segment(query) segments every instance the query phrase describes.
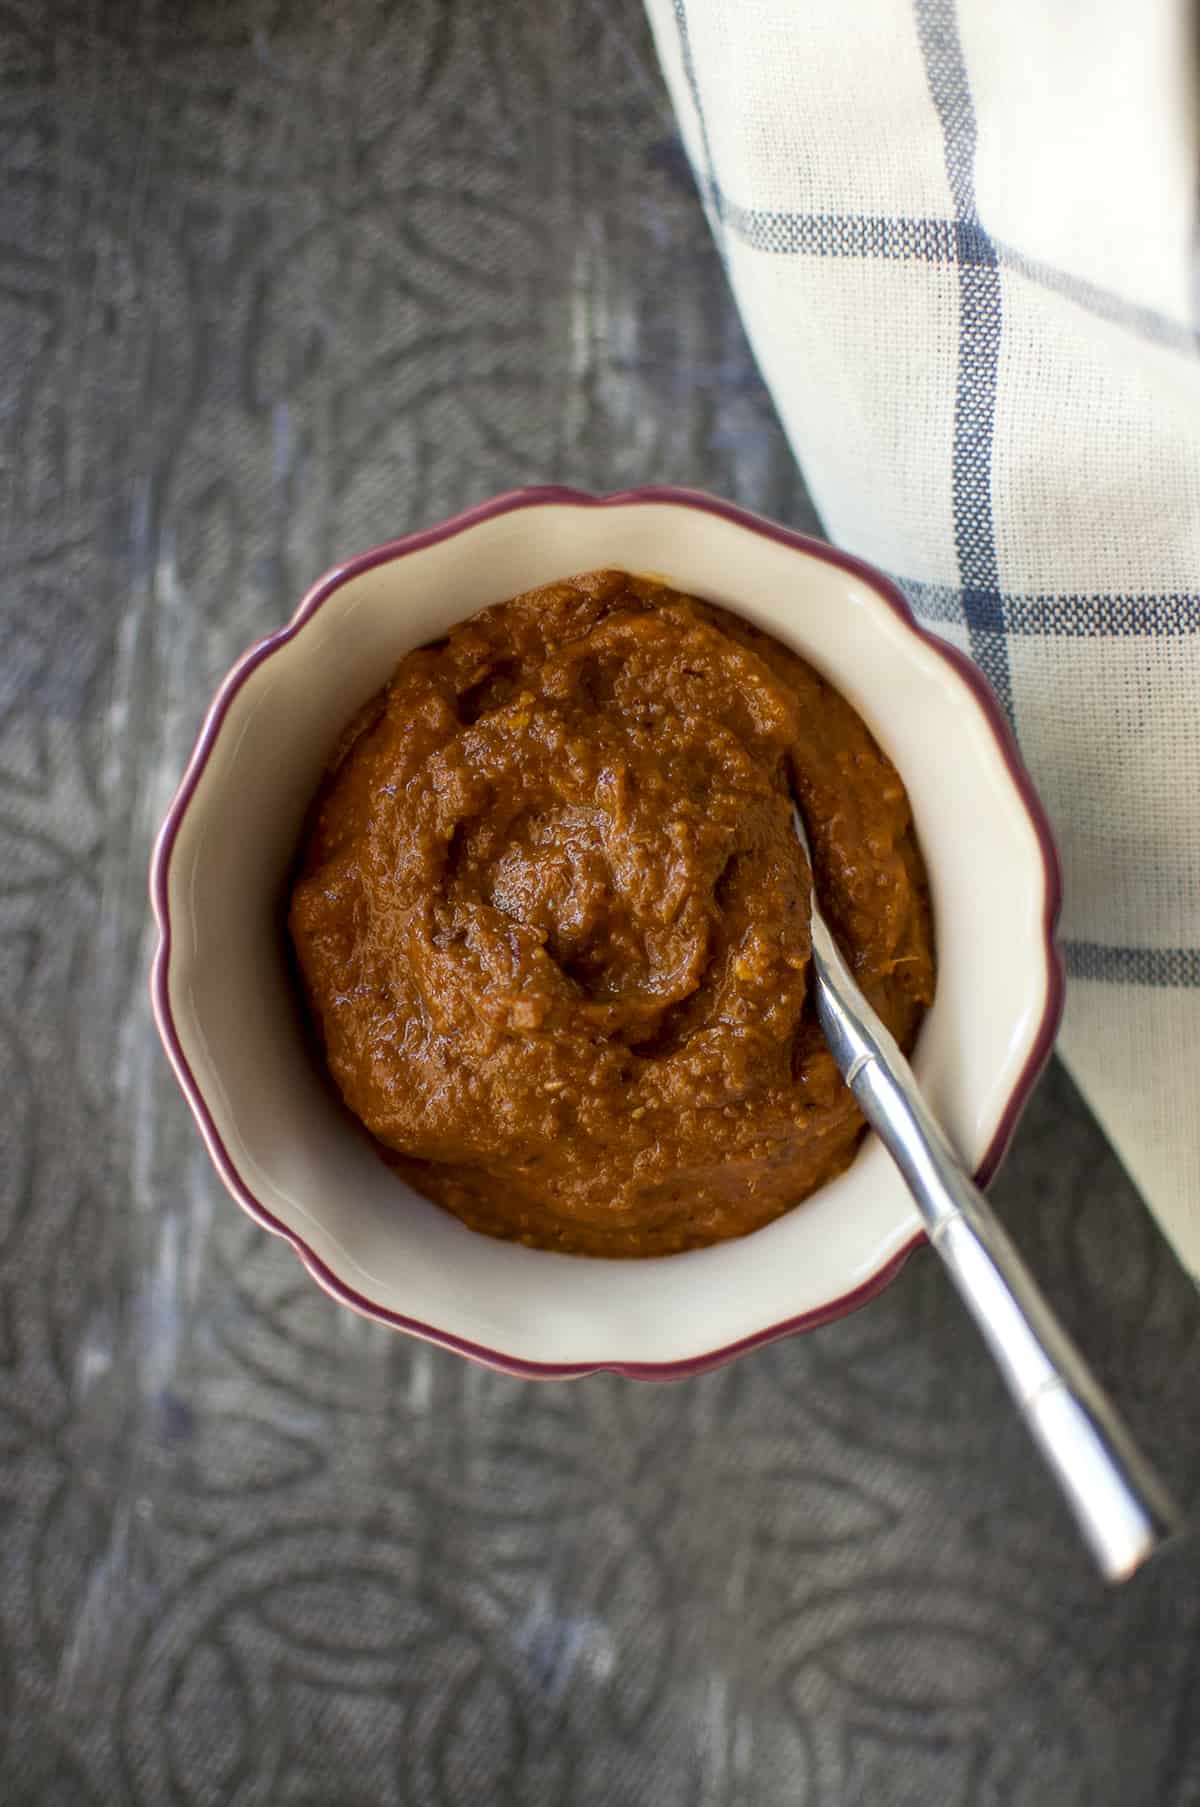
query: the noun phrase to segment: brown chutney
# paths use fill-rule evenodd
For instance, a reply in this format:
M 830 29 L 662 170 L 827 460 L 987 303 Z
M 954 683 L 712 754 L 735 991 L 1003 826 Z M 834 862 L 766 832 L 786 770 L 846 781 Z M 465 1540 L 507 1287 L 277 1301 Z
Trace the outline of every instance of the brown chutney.
M 821 905 L 865 992 L 907 1050 L 934 992 L 933 930 L 926 878 L 902 781 L 852 707 L 799 656 L 735 615 L 644 578 L 598 570 L 493 606 L 401 660 L 390 682 L 349 727 L 308 818 L 290 908 L 290 930 L 312 1019 L 340 1094 L 407 1181 L 476 1230 L 552 1250 L 619 1257 L 662 1255 L 746 1234 L 784 1213 L 849 1165 L 865 1126 L 826 1048 L 811 1001 L 808 875 L 789 812 L 793 786 L 807 824 Z

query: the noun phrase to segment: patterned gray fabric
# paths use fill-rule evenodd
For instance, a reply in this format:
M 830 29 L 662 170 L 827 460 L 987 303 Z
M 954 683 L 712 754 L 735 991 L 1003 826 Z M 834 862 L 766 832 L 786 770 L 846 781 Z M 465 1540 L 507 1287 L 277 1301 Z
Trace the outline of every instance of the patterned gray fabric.
M 932 1258 L 923 1255 L 864 1313 L 692 1383 L 525 1385 L 407 1342 L 336 1309 L 222 1194 L 158 1049 L 145 1004 L 147 846 L 217 678 L 332 559 L 522 481 L 557 479 L 602 489 L 654 479 L 704 484 L 803 527 L 814 517 L 753 369 L 680 148 L 636 0 L 521 0 L 504 8 L 377 0 L 6 0 L 0 8 L 0 314 L 4 563 L 0 656 L 0 1803 L 380 1807 L 490 1801 L 568 1807 L 999 1807 L 1195 1807 L 1200 1801 L 1200 1582 L 1195 1551 L 1178 1550 L 1118 1595 L 1102 1593 Z M 1060 1070 L 1039 1091 L 995 1196 L 1058 1304 L 1182 1496 L 1200 1504 L 1200 1311 L 1186 1283 Z

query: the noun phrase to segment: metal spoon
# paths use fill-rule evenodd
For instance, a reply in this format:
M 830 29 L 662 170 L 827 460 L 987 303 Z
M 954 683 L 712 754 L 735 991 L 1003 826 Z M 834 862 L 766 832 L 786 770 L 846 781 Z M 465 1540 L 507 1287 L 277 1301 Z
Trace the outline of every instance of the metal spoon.
M 1106 1579 L 1117 1583 L 1129 1577 L 1166 1537 L 1183 1528 L 1180 1513 L 1052 1311 L 992 1209 L 961 1164 L 925 1102 L 908 1061 L 855 982 L 819 910 L 814 885 L 810 919 L 818 1017 L 840 1071 L 862 1111 L 902 1173 L 921 1214 L 926 1232 L 986 1340 L 1011 1394 L 1034 1437 Z M 811 854 L 803 821 L 793 804 L 795 828 L 807 855 Z

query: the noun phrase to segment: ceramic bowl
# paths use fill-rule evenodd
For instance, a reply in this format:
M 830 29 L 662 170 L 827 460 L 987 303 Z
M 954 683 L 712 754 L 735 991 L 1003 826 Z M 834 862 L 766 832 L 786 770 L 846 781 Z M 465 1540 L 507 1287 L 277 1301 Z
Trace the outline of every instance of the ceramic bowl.
M 938 991 L 913 1060 L 930 1102 L 968 1163 L 983 1180 L 993 1172 L 1052 1043 L 1061 1008 L 1062 974 L 1052 941 L 1061 888 L 1051 835 L 998 705 L 978 670 L 959 652 L 918 626 L 893 583 L 858 560 L 703 494 L 656 488 L 597 498 L 558 488 L 515 492 L 340 564 L 308 593 L 289 624 L 245 654 L 220 687 L 155 847 L 150 881 L 160 937 L 151 984 L 161 1037 L 219 1173 L 235 1199 L 261 1226 L 287 1239 L 317 1281 L 343 1303 L 393 1326 L 516 1374 L 564 1377 L 607 1368 L 646 1378 L 697 1372 L 767 1340 L 821 1324 L 864 1303 L 892 1277 L 922 1236 L 906 1187 L 873 1137 L 846 1173 L 780 1220 L 743 1239 L 666 1258 L 629 1262 L 562 1256 L 486 1239 L 416 1195 L 384 1166 L 318 1071 L 303 1034 L 282 931 L 283 902 L 305 810 L 345 722 L 385 681 L 400 656 L 483 606 L 563 576 L 606 565 L 653 575 L 734 609 L 798 649 L 854 703 L 905 778 L 930 873 L 939 957 Z

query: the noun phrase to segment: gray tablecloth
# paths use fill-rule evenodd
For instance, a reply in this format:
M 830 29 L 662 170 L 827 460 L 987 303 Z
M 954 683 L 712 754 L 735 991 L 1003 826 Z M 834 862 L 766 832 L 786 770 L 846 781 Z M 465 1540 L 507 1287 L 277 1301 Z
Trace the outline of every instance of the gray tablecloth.
M 146 1007 L 148 844 L 217 678 L 331 560 L 522 481 L 701 483 L 806 528 L 816 526 L 727 298 L 635 0 L 311 4 L 302 0 L 6 0 L 0 11 L 0 380 L 3 403 L 0 765 L 0 1802 L 302 1807 L 499 1801 L 577 1807 L 1000 1807 L 1194 1807 L 1200 1800 L 1200 1574 L 1184 1548 L 1113 1596 L 1102 1591 L 931 1256 L 859 1316 L 687 1384 L 522 1385 L 405 1341 L 335 1308 L 222 1194 L 159 1052 Z M 1181 1495 L 1200 1494 L 1200 1307 L 1060 1071 L 1038 1094 L 995 1196 L 1063 1312 Z

